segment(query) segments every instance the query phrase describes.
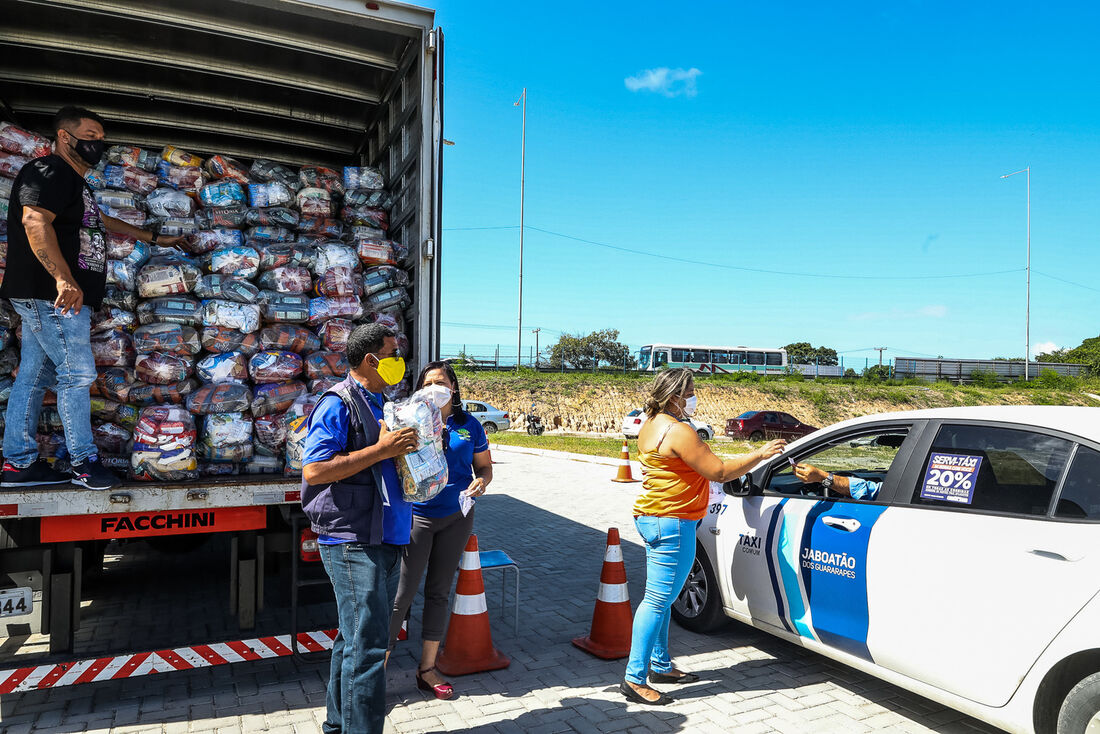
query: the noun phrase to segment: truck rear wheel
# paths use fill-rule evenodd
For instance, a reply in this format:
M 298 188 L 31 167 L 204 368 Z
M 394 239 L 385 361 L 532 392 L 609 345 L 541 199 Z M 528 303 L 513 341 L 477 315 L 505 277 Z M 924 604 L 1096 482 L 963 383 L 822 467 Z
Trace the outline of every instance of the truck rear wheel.
M 673 619 L 682 627 L 691 631 L 704 633 L 713 631 L 724 625 L 726 619 L 721 603 L 721 598 L 717 579 L 705 550 L 697 544 L 696 558 L 682 592 L 673 604 L 671 612 Z
M 1060 709 L 1057 724 L 1057 734 L 1097 734 L 1100 730 L 1100 673 L 1094 673 L 1081 681 L 1068 693 Z

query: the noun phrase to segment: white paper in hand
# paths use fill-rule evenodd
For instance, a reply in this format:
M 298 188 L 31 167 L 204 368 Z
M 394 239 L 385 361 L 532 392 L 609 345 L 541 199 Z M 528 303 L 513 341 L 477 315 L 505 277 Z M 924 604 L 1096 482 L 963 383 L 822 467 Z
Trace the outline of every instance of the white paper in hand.
M 464 517 L 467 516 L 472 509 L 475 503 L 475 501 L 473 497 L 464 493 L 460 494 L 460 509 Z

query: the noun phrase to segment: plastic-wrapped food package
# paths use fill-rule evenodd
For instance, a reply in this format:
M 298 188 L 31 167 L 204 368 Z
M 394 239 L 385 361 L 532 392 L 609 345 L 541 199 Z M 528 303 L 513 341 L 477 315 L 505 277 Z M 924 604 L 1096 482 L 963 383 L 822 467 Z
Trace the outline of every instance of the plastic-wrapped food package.
M 135 375 L 133 370 L 115 367 L 99 370 L 94 386 L 101 396 L 124 404 L 129 401 L 129 393 L 135 381 Z
M 0 325 L 9 328 L 14 328 L 19 327 L 20 319 L 17 313 L 7 299 L 0 299 Z
M 242 412 L 249 410 L 252 400 L 251 390 L 247 385 L 236 383 L 225 382 L 207 384 L 200 387 L 189 396 L 186 403 L 188 408 L 192 413 L 202 415 L 214 413 Z
M 276 451 L 282 448 L 286 441 L 287 425 L 285 413 L 272 413 L 255 419 L 254 426 L 255 440 L 259 444 Z
M 128 330 L 134 327 L 137 321 L 136 316 L 133 312 L 113 307 L 106 306 L 93 313 L 90 320 L 91 324 L 91 333 L 99 333 L 116 329 Z
M 425 502 L 437 495 L 447 483 L 448 477 L 447 463 L 444 455 L 442 438 L 443 424 L 439 410 L 422 390 L 408 399 L 387 403 L 384 407 L 384 420 L 391 431 L 411 427 L 417 430 L 419 441 L 417 451 L 394 459 L 405 500 L 411 502 Z
M 138 273 L 136 279 L 138 295 L 143 298 L 151 298 L 189 293 L 193 290 L 201 275 L 199 269 L 187 262 L 176 261 L 174 262 L 151 262 L 142 267 Z
M 123 209 L 100 205 L 100 213 L 107 216 L 124 222 L 133 226 L 141 228 L 144 227 L 147 221 L 147 217 L 145 213 L 137 209 L 123 208 Z M 106 192 L 96 192 L 101 194 Z
M 388 288 L 408 286 L 410 281 L 406 272 L 393 266 L 373 266 L 366 270 L 362 279 L 364 295 L 368 296 Z
M 349 224 L 367 226 L 386 231 L 389 227 L 389 216 L 385 209 L 360 206 L 344 206 L 341 213 L 342 219 Z
M 253 226 L 246 232 L 246 236 L 250 244 L 256 243 L 265 245 L 269 244 L 287 242 L 291 241 L 295 235 L 289 228 L 278 226 Z
M 105 423 L 92 427 L 93 441 L 99 451 L 103 453 L 117 455 L 130 453 L 132 435 L 130 431 L 123 427 L 113 423 Z
M 108 187 L 119 189 L 125 189 L 140 195 L 148 195 L 157 188 L 157 175 L 136 167 L 123 165 L 107 165 L 104 170 L 104 176 Z
M 0 352 L 0 376 L 7 375 L 11 375 L 15 370 L 19 363 L 19 351 L 12 347 Z
M 175 166 L 192 167 L 200 167 L 203 162 L 201 158 L 176 147 L 169 145 L 161 151 L 161 159 Z
M 9 199 L 14 185 L 14 180 L 9 178 L 0 177 L 0 199 Z
M 85 181 L 93 191 L 99 191 L 105 189 L 107 185 L 106 178 L 103 171 L 95 168 L 90 168 L 85 172 L 84 177 Z M 0 181 L 6 180 L 11 181 L 7 179 L 0 178 Z
M 347 341 L 354 328 L 353 322 L 347 319 L 335 318 L 323 323 L 317 332 L 325 350 L 333 352 L 346 352 Z
M 298 226 L 300 219 L 298 212 L 285 206 L 273 206 L 265 208 L 257 207 L 248 208 L 246 216 L 246 223 L 251 226 L 294 228 Z
M 271 383 L 284 382 L 293 379 L 301 374 L 303 369 L 303 358 L 295 352 L 274 350 L 264 350 L 252 356 L 249 362 L 249 373 L 255 383 Z
M 249 184 L 248 189 L 248 195 L 250 206 L 255 207 L 279 207 L 291 205 L 295 202 L 295 192 L 291 187 L 282 182 L 275 181 L 255 184 Z
M 136 294 L 131 291 L 124 290 L 117 285 L 111 284 L 106 287 L 102 304 L 103 306 L 122 309 L 122 310 L 134 312 L 138 303 Z
M 270 270 L 280 267 L 301 264 L 303 253 L 302 249 L 292 244 L 275 244 L 267 246 L 261 250 L 259 266 L 261 270 Z
M 249 177 L 248 170 L 240 163 L 234 159 L 227 156 L 215 155 L 207 160 L 203 168 L 212 178 L 220 180 L 230 180 L 245 185 L 249 184 Z
M 207 184 L 198 192 L 204 207 L 217 207 L 221 208 L 228 207 L 243 206 L 246 200 L 245 192 L 241 184 L 234 181 L 220 181 L 215 183 Z
M 331 238 L 338 239 L 342 237 L 345 231 L 345 226 L 343 222 L 338 219 L 318 217 L 301 217 L 297 225 L 297 230 L 300 236 L 305 235 L 327 238 Z
M 144 325 L 159 321 L 163 322 L 197 326 L 201 321 L 201 305 L 197 300 L 183 296 L 169 296 L 150 299 L 138 304 L 137 311 L 139 322 Z
M 233 301 L 239 303 L 256 303 L 259 298 L 260 289 L 246 279 L 236 276 L 217 274 L 208 274 L 199 279 L 194 290 L 195 295 L 203 299 L 219 299 Z
M 315 291 L 318 295 L 329 296 L 359 296 L 362 292 L 362 281 L 353 269 L 343 266 L 329 268 L 318 277 Z
M 361 318 L 364 314 L 363 305 L 358 297 L 320 297 L 309 300 L 309 319 L 308 323 L 312 326 L 318 326 L 331 318 L 344 318 L 354 320 Z
M 230 462 L 249 459 L 252 455 L 252 436 L 253 420 L 240 412 L 216 413 L 206 415 L 202 422 L 202 437 L 199 443 L 199 455 L 208 460 Z
M 279 182 L 284 184 L 293 189 L 297 189 L 300 185 L 297 172 L 288 166 L 266 159 L 255 159 L 250 170 L 250 177 L 255 180 L 266 183 Z
M 255 333 L 245 333 L 237 330 L 219 326 L 211 326 L 203 329 L 201 337 L 203 348 L 212 353 L 225 353 L 235 351 L 239 351 L 248 356 L 255 354 L 261 348 L 259 336 Z
M 344 195 L 344 181 L 340 173 L 331 169 L 319 166 L 305 166 L 299 170 L 299 180 L 303 187 L 310 187 L 319 188 L 331 194 Z
M 310 317 L 310 297 L 305 294 L 283 294 L 268 290 L 263 290 L 260 295 L 260 300 L 262 307 L 264 320 L 269 323 L 302 323 L 308 321 Z
M 319 337 L 310 330 L 300 326 L 287 324 L 265 327 L 260 333 L 260 342 L 263 350 L 289 351 L 301 354 L 307 354 L 318 350 L 322 347 Z
M 320 188 L 311 187 L 301 189 L 296 196 L 298 208 L 302 216 L 311 217 L 328 218 L 332 216 L 332 202 L 330 192 Z
M 130 390 L 130 402 L 137 405 L 147 405 L 155 403 L 182 404 L 188 396 L 194 392 L 198 386 L 197 381 L 192 378 L 188 378 L 173 385 L 164 385 L 148 384 L 141 382 L 136 383 Z
M 142 410 L 134 432 L 134 443 L 132 451 L 132 471 L 135 478 L 164 481 L 179 481 L 197 478 L 197 460 L 194 448 L 197 436 L 193 417 L 182 407 L 171 405 L 167 406 L 152 406 Z
M 233 381 L 244 381 L 249 378 L 248 359 L 241 351 L 207 355 L 196 364 L 196 374 L 203 383 L 215 383 Z
M 149 244 L 125 235 L 108 232 L 106 240 L 106 254 L 109 259 L 128 261 L 139 267 L 148 260 L 150 252 Z
M 346 192 L 349 192 L 355 189 L 383 189 L 385 186 L 384 177 L 379 169 L 370 167 L 344 167 L 343 172 L 343 181 Z
M 287 432 L 286 453 L 284 472 L 285 476 L 300 476 L 302 469 L 302 462 L 308 425 L 308 418 L 299 418 L 292 422 L 288 422 Z
M 251 460 L 245 462 L 240 465 L 240 473 L 250 475 L 261 475 L 280 474 L 283 470 L 283 462 L 278 456 L 259 455 L 259 447 L 257 447 Z
M 338 243 L 329 242 L 316 247 L 316 251 L 313 264 L 314 274 L 321 275 L 332 268 L 345 267 L 355 271 L 359 268 L 359 261 L 354 249 L 345 245 Z
M 313 411 L 320 399 L 321 394 L 303 394 L 295 399 L 286 412 L 286 420 L 288 423 L 302 417 L 308 417 Z
M 243 463 L 239 463 L 228 461 L 221 463 L 215 460 L 203 460 L 199 462 L 198 467 L 199 474 L 204 477 L 217 476 L 234 476 L 241 473 L 241 468 L 249 463 L 252 459 L 250 458 Z
M 192 371 L 192 359 L 159 352 L 150 353 L 137 355 L 134 362 L 135 372 L 138 379 L 148 384 L 165 385 L 175 384 L 189 377 Z
M 0 150 L 21 155 L 30 158 L 35 158 L 49 155 L 53 150 L 49 139 L 26 130 L 7 122 L 0 122 Z
M 107 260 L 106 283 L 109 285 L 114 285 L 126 291 L 134 291 L 136 286 L 136 279 L 138 268 L 135 264 L 126 261 L 114 260 Z
M 130 191 L 108 190 L 95 192 L 95 197 L 97 205 L 102 209 L 107 208 L 118 210 L 129 209 L 137 209 L 141 206 L 142 198 L 138 195 Z
M 247 209 L 242 205 L 208 208 L 198 212 L 195 216 L 196 226 L 202 229 L 225 228 L 241 228 L 246 224 Z
M 1 379 L 0 380 L 0 404 L 6 404 L 9 400 L 14 381 L 11 377 L 6 377 Z
M 0 326 L 0 351 L 8 348 L 13 342 L 15 335 L 13 330 L 7 327 Z
M 316 395 L 320 395 L 339 384 L 345 378 L 333 376 L 325 376 L 310 381 L 308 385 L 310 393 Z
M 208 272 L 239 276 L 250 280 L 255 276 L 259 268 L 259 254 L 256 249 L 246 246 L 222 248 L 208 253 L 204 259 L 204 264 Z
M 0 151 L 0 176 L 11 178 L 15 178 L 21 169 L 30 160 L 26 157 L 4 151 Z
M 199 230 L 194 217 L 170 217 L 168 218 L 158 218 L 153 221 L 153 225 L 155 229 L 160 235 L 174 237 L 189 237 L 195 234 Z
M 129 334 L 120 328 L 109 331 L 92 335 L 90 339 L 94 360 L 97 367 L 128 367 L 134 365 L 134 352 Z
M 209 230 L 200 230 L 189 236 L 188 243 L 190 251 L 196 254 L 204 254 L 220 248 L 240 247 L 244 245 L 244 234 L 240 230 L 220 227 Z
M 318 351 L 308 355 L 305 360 L 305 366 L 307 377 L 312 380 L 324 377 L 345 377 L 350 369 L 345 352 L 322 352 Z
M 306 293 L 312 288 L 313 282 L 310 271 L 304 267 L 296 266 L 283 266 L 262 272 L 258 280 L 258 287 L 282 293 Z
M 252 415 L 257 417 L 286 412 L 297 398 L 306 394 L 306 387 L 303 383 L 295 381 L 278 383 L 266 383 L 260 384 L 255 387 L 251 409 Z
M 138 327 L 134 332 L 132 338 L 135 351 L 141 353 L 161 352 L 181 356 L 195 356 L 201 349 L 201 345 L 197 331 L 193 327 L 174 323 L 152 323 Z
M 401 312 L 411 304 L 411 300 L 406 289 L 402 288 L 392 288 L 374 293 L 365 299 L 367 309 L 374 312 Z
M 156 167 L 157 178 L 160 185 L 183 191 L 187 191 L 197 193 L 206 183 L 200 168 L 185 166 L 175 166 L 165 161 L 159 161 Z
M 151 171 L 155 169 L 160 159 L 158 154 L 149 150 L 133 146 L 114 145 L 107 149 L 105 159 L 108 164 L 131 166 L 147 171 Z
M 356 242 L 356 250 L 359 259 L 363 266 L 397 265 L 399 261 L 393 240 L 379 239 L 363 239 Z
M 44 406 L 39 415 L 39 420 L 37 428 L 39 433 L 51 433 L 63 431 L 63 422 L 57 409 L 53 406 Z M 99 418 L 105 420 L 110 420 L 115 415 L 117 408 L 117 404 L 112 403 L 111 408 L 104 419 L 97 415 L 97 406 L 93 406 L 93 417 Z M 97 401 L 102 403 L 107 401 Z
M 146 208 L 153 216 L 161 218 L 188 218 L 193 216 L 194 210 L 194 200 L 185 193 L 171 188 L 160 188 L 154 190 L 146 196 L 145 201 Z
M 202 324 L 207 327 L 214 326 L 219 326 L 247 333 L 251 333 L 259 330 L 261 311 L 260 306 L 256 304 L 247 304 L 217 299 L 204 301 L 202 309 Z
M 393 203 L 391 195 L 386 191 L 379 189 L 359 189 L 346 191 L 344 202 L 345 206 L 389 209 Z M 364 224 L 360 226 L 371 226 Z
M 51 434 L 37 434 L 36 441 L 38 445 L 38 457 L 48 460 L 53 459 L 55 460 L 67 457 L 67 447 L 64 435 L 59 433 Z

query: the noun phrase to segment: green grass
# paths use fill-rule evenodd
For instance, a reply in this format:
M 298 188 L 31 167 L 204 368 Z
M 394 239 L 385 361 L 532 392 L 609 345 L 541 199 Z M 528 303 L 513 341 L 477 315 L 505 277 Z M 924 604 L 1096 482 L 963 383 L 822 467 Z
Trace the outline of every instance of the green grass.
M 611 458 L 619 458 L 621 453 L 622 439 L 610 437 L 604 438 L 584 436 L 554 435 L 531 436 L 525 433 L 507 432 L 501 433 L 488 434 L 490 444 L 543 449 Z M 712 441 L 707 443 L 718 456 L 727 457 L 740 453 L 745 453 L 762 444 L 745 441 Z M 627 441 L 631 458 L 637 461 L 637 441 L 632 439 Z

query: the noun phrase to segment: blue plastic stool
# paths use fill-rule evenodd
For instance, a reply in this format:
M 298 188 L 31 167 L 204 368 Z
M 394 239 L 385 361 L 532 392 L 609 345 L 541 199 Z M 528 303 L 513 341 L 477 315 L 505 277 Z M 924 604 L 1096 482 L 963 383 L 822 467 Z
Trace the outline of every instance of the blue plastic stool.
M 504 571 L 511 568 L 515 573 L 514 623 L 514 634 L 518 634 L 519 612 L 519 595 L 520 591 L 519 570 L 518 564 L 513 560 L 502 550 L 488 550 L 479 552 L 482 571 L 496 569 L 500 569 L 502 573 L 501 596 L 501 611 L 503 615 L 505 599 Z

